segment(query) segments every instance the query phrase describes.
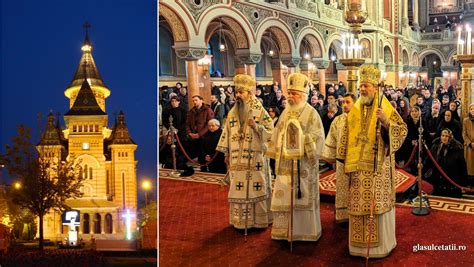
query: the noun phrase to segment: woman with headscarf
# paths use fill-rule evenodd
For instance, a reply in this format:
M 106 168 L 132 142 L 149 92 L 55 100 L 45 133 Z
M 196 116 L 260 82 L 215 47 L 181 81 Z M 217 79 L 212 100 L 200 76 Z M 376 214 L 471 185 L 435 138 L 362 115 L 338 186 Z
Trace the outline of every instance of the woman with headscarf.
M 418 136 L 418 131 L 419 125 L 421 118 L 421 110 L 418 106 L 414 106 L 410 111 L 410 115 L 407 119 L 406 122 L 408 130 L 408 133 L 401 148 L 395 152 L 396 160 L 404 164 L 409 158 L 415 145 L 417 144 Z M 409 165 L 413 167 L 413 164 Z
M 474 185 L 474 102 L 469 107 L 469 113 L 468 117 L 464 118 L 463 123 L 463 128 L 464 150 L 464 156 L 466 161 L 467 167 L 467 171 L 469 178 L 469 185 L 472 186 Z
M 208 167 L 201 167 L 201 171 L 208 172 L 225 174 L 227 172 L 225 163 L 224 158 L 224 154 L 221 152 L 216 152 L 216 148 L 220 138 L 222 131 L 220 123 L 217 119 L 211 119 L 208 123 L 208 127 L 209 131 L 203 136 L 202 146 L 200 160 L 200 164 L 209 163 Z M 214 155 L 216 157 L 213 159 Z
M 453 119 L 458 121 L 461 122 L 461 121 L 458 111 L 458 107 L 456 103 L 457 102 L 452 101 L 448 104 L 448 108 L 451 112 L 452 116 Z
M 465 185 L 466 183 L 465 176 L 466 178 L 466 164 L 463 153 L 463 146 L 460 142 L 453 138 L 453 132 L 449 129 L 446 128 L 441 131 L 441 136 L 433 141 L 433 145 L 431 148 L 431 153 L 442 170 L 446 173 L 449 178 L 459 185 Z M 428 180 L 435 188 L 434 194 L 437 195 L 452 197 L 462 197 L 462 191 L 445 178 L 439 171 L 431 160 L 427 158 L 426 167 L 432 170 L 432 177 Z
M 462 137 L 461 126 L 459 121 L 453 119 L 453 116 L 451 111 L 450 110 L 446 110 L 443 114 L 440 120 L 438 127 L 438 133 L 437 137 L 439 137 L 441 133 L 441 130 L 447 128 L 451 130 L 453 134 L 453 137 L 458 141 L 462 143 L 463 141 Z

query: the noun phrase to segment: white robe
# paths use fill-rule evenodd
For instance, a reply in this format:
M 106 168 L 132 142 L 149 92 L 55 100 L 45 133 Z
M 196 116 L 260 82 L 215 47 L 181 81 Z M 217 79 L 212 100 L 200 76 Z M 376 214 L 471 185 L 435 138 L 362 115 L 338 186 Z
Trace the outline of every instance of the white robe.
M 290 111 L 291 107 L 284 110 L 273 133 L 272 138 L 267 153 L 268 156 L 276 160 L 275 167 L 276 179 L 272 196 L 272 204 L 271 209 L 273 214 L 272 239 L 311 241 L 317 241 L 320 237 L 322 232 L 320 219 L 319 176 L 319 160 L 324 142 L 324 131 L 320 117 L 316 110 L 307 103 L 304 103 L 300 108 Z M 297 119 L 302 129 L 303 137 L 304 155 L 300 160 L 300 178 L 301 198 L 297 198 L 297 189 L 298 185 L 297 172 L 297 161 L 286 160 L 283 151 L 283 137 L 287 128 L 287 124 L 290 119 Z M 293 216 L 290 217 L 291 203 L 291 177 L 292 163 L 294 174 L 293 184 L 294 190 L 293 199 Z M 291 231 L 290 225 L 291 217 L 293 217 L 293 226 Z

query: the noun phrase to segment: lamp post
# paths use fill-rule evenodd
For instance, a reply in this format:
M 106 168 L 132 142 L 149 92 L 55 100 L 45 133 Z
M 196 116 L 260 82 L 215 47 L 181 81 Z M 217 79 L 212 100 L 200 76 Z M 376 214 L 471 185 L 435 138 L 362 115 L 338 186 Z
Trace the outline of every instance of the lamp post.
M 19 182 L 15 182 L 13 185 L 16 190 L 20 190 L 22 188 L 22 184 Z
M 141 184 L 143 191 L 144 189 L 145 195 L 145 209 L 147 208 L 148 200 L 148 192 L 152 187 L 152 186 L 151 182 L 147 179 L 145 180 L 143 180 Z
M 356 94 L 358 77 L 357 76 L 357 72 L 360 66 L 366 61 L 361 58 L 361 51 L 362 47 L 359 43 L 358 35 L 362 32 L 362 25 L 365 21 L 367 17 L 367 13 L 362 5 L 365 1 L 355 0 L 349 0 L 347 8 L 345 12 L 345 20 L 349 25 L 350 29 L 350 33 L 343 35 L 343 46 L 342 44 L 343 54 L 342 59 L 340 59 L 341 64 L 342 64 L 348 68 L 348 91 L 351 93 Z
M 464 25 L 466 26 L 459 26 L 457 30 L 458 35 L 457 50 L 457 54 L 453 58 L 461 63 L 461 120 L 468 116 L 468 110 L 472 95 L 471 88 L 473 80 L 474 54 L 472 48 L 472 38 L 471 34 L 472 30 L 469 24 Z

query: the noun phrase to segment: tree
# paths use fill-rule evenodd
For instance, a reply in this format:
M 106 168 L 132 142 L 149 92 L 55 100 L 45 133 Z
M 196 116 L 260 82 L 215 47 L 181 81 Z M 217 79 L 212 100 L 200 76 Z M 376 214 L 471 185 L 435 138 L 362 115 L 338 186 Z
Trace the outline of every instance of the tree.
M 68 199 L 82 197 L 80 189 L 84 178 L 80 175 L 81 171 L 80 163 L 72 156 L 66 161 L 61 161 L 61 157 L 54 159 L 44 156 L 48 154 L 45 147 L 37 149 L 31 141 L 31 130 L 22 124 L 18 128 L 18 135 L 12 138 L 12 144 L 5 146 L 6 150 L 5 154 L 1 156 L 10 175 L 20 179 L 22 186 L 21 190 L 15 190 L 13 197 L 14 202 L 22 207 L 27 209 L 39 218 L 39 249 L 42 250 L 44 246 L 43 229 L 43 218 L 50 210 L 63 211 L 69 208 L 65 202 Z

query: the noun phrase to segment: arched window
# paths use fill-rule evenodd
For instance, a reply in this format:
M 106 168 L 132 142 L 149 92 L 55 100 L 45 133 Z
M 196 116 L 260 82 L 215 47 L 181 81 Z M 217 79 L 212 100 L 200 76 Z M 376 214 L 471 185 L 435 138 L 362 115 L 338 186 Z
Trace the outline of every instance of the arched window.
M 108 214 L 105 215 L 105 233 L 110 234 L 113 232 L 113 220 L 112 215 L 108 213 Z
M 96 213 L 94 216 L 94 233 L 99 234 L 101 233 L 101 217 L 99 213 Z
M 88 167 L 86 163 L 84 166 L 84 177 L 83 178 L 87 179 L 88 177 Z
M 91 166 L 89 169 L 89 179 L 93 179 L 93 170 Z
M 85 213 L 83 216 L 83 224 L 82 229 L 84 230 L 82 231 L 85 235 L 86 234 L 90 233 L 90 217 L 88 213 Z

